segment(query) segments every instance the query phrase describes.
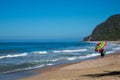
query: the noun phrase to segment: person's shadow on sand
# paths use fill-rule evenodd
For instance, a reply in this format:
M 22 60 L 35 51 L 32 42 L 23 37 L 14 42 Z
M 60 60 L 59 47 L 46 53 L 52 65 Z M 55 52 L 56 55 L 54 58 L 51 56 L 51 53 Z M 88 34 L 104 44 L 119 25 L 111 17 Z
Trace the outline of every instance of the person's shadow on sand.
M 116 76 L 120 77 L 120 71 L 103 71 L 107 73 L 94 74 L 82 75 L 85 76 L 92 77 L 93 78 L 98 77 L 111 76 Z

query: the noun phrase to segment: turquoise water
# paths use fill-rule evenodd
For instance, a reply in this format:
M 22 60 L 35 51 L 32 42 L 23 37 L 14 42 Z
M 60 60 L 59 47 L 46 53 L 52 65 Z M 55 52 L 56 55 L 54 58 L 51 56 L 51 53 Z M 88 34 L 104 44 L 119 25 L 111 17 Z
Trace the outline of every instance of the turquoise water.
M 90 58 L 95 57 L 101 55 L 93 50 L 96 44 L 96 42 L 59 42 L 47 43 L 33 42 L 29 43 L 25 42 L 13 43 L 7 42 L 5 43 L 0 43 L 0 74 L 6 73 L 10 73 L 14 72 L 27 70 L 31 69 L 44 67 L 53 65 L 69 63 L 69 62 L 73 62 Z M 120 45 L 114 44 L 112 44 L 108 43 L 105 49 L 107 54 L 115 52 L 120 50 Z

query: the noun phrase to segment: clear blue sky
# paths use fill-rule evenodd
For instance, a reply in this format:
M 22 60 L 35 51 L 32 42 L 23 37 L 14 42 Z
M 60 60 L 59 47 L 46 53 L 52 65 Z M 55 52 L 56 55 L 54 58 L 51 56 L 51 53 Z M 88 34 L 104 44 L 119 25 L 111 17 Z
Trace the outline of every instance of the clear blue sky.
M 78 41 L 82 40 L 85 36 L 89 35 L 96 26 L 97 25 L 104 21 L 110 16 L 116 14 L 120 14 L 120 0 L 0 0 L 0 41 Z

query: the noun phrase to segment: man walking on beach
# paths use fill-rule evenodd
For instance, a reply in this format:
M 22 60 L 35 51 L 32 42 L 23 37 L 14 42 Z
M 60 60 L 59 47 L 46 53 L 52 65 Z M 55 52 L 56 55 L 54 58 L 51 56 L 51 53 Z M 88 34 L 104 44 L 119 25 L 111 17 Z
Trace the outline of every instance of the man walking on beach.
M 101 57 L 102 59 L 105 55 L 105 50 L 103 48 L 99 53 L 101 54 Z
M 106 41 L 102 41 L 100 42 L 99 42 L 96 44 L 95 51 L 99 52 L 101 54 L 101 58 L 105 56 L 105 52 L 104 48 L 106 45 L 107 44 Z

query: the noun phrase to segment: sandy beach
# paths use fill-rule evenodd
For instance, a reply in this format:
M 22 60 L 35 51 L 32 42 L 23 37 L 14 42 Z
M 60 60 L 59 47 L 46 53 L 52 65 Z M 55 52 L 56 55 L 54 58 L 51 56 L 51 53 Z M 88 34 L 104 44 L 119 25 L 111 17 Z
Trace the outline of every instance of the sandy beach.
M 37 70 L 33 71 L 39 74 L 38 75 L 32 76 L 26 78 L 20 79 L 23 80 L 120 80 L 120 53 L 114 53 L 116 54 L 111 54 L 107 55 L 103 58 L 99 58 L 94 60 L 90 60 L 77 63 L 74 63 L 66 65 L 58 66 L 50 68 L 47 68 L 40 70 L 35 71 Z

